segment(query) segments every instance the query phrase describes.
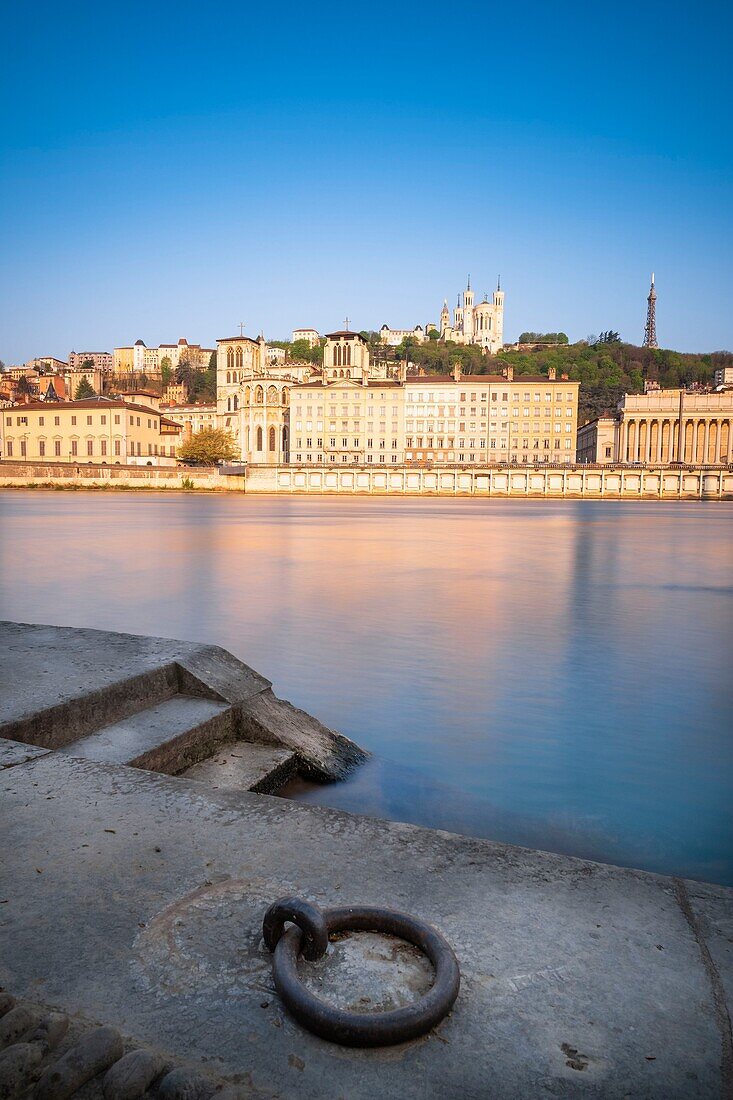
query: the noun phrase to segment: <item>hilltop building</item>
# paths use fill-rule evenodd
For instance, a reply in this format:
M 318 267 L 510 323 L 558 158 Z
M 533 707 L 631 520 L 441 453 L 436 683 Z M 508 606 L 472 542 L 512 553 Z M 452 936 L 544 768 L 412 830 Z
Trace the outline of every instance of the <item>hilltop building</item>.
M 90 362 L 95 369 L 107 373 L 112 371 L 114 366 L 114 357 L 112 353 L 106 352 L 82 352 L 70 351 L 68 358 L 68 366 L 71 371 L 80 370 L 84 364 Z
M 445 341 L 450 341 L 461 344 L 480 345 L 490 354 L 495 354 L 503 347 L 503 329 L 504 295 L 499 282 L 490 302 L 485 294 L 483 301 L 474 305 L 474 293 L 471 288 L 469 275 L 466 290 L 458 298 L 452 321 L 446 299 L 440 317 L 440 338 Z
M 177 344 L 165 344 L 149 348 L 140 339 L 132 346 L 115 348 L 113 355 L 114 374 L 137 373 L 145 373 L 151 375 L 160 375 L 164 360 L 168 360 L 170 367 L 174 370 L 184 362 L 193 368 L 201 370 L 208 369 L 214 349 L 202 347 L 198 344 L 189 344 L 185 338 L 180 338 Z
M 317 330 L 310 328 L 300 328 L 292 330 L 292 343 L 303 340 L 307 341 L 311 348 L 317 346 L 320 340 L 320 336 Z

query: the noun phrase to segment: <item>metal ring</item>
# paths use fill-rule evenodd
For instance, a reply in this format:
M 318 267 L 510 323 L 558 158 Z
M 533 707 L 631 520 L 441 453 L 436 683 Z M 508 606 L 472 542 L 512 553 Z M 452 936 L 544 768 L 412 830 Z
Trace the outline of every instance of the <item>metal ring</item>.
M 269 950 L 274 951 L 284 932 L 285 921 L 295 923 L 303 935 L 304 943 L 302 951 L 305 958 L 312 961 L 319 959 L 326 953 L 328 946 L 328 927 L 322 911 L 316 906 L 298 897 L 284 897 L 276 901 L 268 908 L 263 921 L 263 938 Z
M 307 1029 L 329 1041 L 349 1046 L 378 1046 L 396 1044 L 416 1038 L 433 1028 L 451 1009 L 459 992 L 460 972 L 456 956 L 445 938 L 432 926 L 405 913 L 376 907 L 351 907 L 321 910 L 314 906 L 307 908 L 321 913 L 329 934 L 339 931 L 371 931 L 394 935 L 418 947 L 431 961 L 435 969 L 435 979 L 427 993 L 413 1004 L 381 1013 L 353 1013 L 335 1008 L 306 989 L 300 981 L 297 964 L 305 935 L 299 927 L 289 929 L 278 939 L 274 949 L 273 974 L 276 988 L 281 998 L 294 1017 Z M 265 925 L 270 926 L 267 911 Z M 300 899 L 287 899 L 289 904 Z

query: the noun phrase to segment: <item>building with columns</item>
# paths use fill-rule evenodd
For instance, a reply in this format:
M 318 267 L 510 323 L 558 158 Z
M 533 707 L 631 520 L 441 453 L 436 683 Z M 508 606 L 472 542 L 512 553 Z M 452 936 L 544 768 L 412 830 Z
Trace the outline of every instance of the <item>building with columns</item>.
M 466 290 L 459 296 L 452 321 L 446 299 L 440 317 L 440 339 L 460 344 L 479 345 L 492 355 L 500 351 L 503 345 L 503 331 L 504 295 L 499 282 L 490 303 L 486 294 L 482 301 L 476 304 L 469 276 Z
M 617 461 L 625 462 L 659 463 L 680 462 L 690 464 L 733 463 L 732 437 L 733 427 L 733 391 L 698 393 L 675 388 L 636 395 L 625 395 L 619 405 L 617 421 Z
M 682 389 L 658 390 L 641 394 L 623 396 L 614 418 L 602 418 L 581 426 L 578 431 L 577 452 L 579 462 L 604 463 L 608 462 L 654 464 L 683 463 L 691 465 L 733 464 L 733 389 L 707 392 L 688 392 Z M 612 458 L 608 457 L 608 446 L 612 446 Z

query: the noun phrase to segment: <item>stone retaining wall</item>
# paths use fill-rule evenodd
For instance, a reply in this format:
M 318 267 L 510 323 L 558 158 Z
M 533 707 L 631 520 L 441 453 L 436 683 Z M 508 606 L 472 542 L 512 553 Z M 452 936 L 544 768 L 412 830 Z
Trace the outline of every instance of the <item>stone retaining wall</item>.
M 247 472 L 246 489 L 248 493 L 294 493 L 377 495 L 463 496 L 542 498 L 653 499 L 733 499 L 733 467 L 650 467 L 609 466 L 599 467 L 539 467 L 494 467 L 427 469 L 400 467 L 384 469 L 363 468 L 323 469 L 288 467 L 250 467 Z
M 8 462 L 3 460 L 0 464 L 0 487 L 26 487 L 134 489 L 201 489 L 213 491 L 243 491 L 245 486 L 244 475 L 224 475 L 215 467 L 170 467 L 60 463 L 48 464 Z

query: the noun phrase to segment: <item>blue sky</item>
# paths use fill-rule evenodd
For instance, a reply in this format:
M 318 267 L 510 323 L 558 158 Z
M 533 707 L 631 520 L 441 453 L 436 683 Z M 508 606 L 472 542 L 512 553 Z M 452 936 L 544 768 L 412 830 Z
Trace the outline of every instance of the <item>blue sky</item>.
M 609 327 L 640 343 L 650 271 L 657 272 L 659 343 L 682 350 L 733 349 L 733 96 L 730 72 L 733 20 L 728 3 L 634 3 L 404 4 L 334 5 L 219 3 L 71 3 L 5 6 L 0 167 L 0 359 L 15 364 L 35 355 L 107 349 L 141 338 L 149 345 L 186 338 L 206 345 L 240 330 L 286 338 L 293 326 L 339 327 L 347 314 L 356 328 L 405 327 L 437 319 L 444 296 L 452 306 L 470 271 L 476 292 L 491 291 L 500 272 L 506 294 L 505 337 L 514 338 L 522 329 L 565 330 L 573 340 Z

